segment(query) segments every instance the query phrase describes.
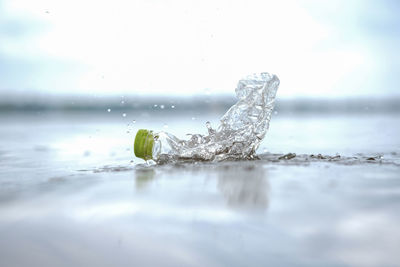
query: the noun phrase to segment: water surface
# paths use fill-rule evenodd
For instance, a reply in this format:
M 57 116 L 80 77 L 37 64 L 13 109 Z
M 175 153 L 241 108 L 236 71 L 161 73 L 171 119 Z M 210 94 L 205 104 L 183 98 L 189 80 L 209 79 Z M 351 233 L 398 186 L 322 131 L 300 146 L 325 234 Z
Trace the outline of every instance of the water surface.
M 399 263 L 400 231 L 398 227 L 400 204 L 400 148 L 399 131 L 400 120 L 397 115 L 353 116 L 303 116 L 274 115 L 266 138 L 259 150 L 260 160 L 216 163 L 185 163 L 148 167 L 140 160 L 133 157 L 133 139 L 137 129 L 168 130 L 182 138 L 187 133 L 206 133 L 205 121 L 210 120 L 214 126 L 218 123 L 218 114 L 185 113 L 173 116 L 128 113 L 126 117 L 116 113 L 69 112 L 65 113 L 3 113 L 0 117 L 0 266 L 285 266 L 395 266 Z

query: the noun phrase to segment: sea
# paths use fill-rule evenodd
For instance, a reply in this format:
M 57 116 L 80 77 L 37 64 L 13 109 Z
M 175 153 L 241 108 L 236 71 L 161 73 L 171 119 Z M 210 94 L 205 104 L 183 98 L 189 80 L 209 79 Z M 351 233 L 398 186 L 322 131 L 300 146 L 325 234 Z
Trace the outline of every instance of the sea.
M 193 133 L 207 134 L 206 121 L 218 128 L 219 119 L 232 102 L 230 98 L 211 101 L 196 98 L 188 100 L 125 98 L 86 101 L 72 98 L 65 102 L 44 101 L 31 104 L 0 104 L 0 266 L 271 266 L 398 266 L 400 241 L 400 112 L 396 101 L 370 102 L 366 100 L 343 101 L 309 100 L 278 102 L 270 123 L 270 128 L 254 160 L 211 162 L 179 162 L 161 165 L 150 165 L 133 155 L 134 136 L 139 128 L 170 132 L 182 139 Z

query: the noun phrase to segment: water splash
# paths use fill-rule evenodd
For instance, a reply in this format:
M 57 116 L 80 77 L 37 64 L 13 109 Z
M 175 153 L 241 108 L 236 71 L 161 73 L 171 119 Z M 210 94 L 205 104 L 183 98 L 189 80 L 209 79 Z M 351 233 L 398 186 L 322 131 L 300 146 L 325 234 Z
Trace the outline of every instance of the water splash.
M 210 122 L 205 123 L 208 130 L 208 135 L 194 134 L 190 134 L 190 140 L 181 140 L 169 133 L 163 132 L 156 134 L 155 152 L 154 156 L 157 162 L 166 162 L 179 159 L 214 160 L 218 161 L 228 159 L 249 159 L 254 158 L 256 150 L 265 136 L 268 129 L 275 98 L 279 83 L 277 76 L 265 73 L 250 75 L 239 81 L 236 90 L 236 95 L 239 100 L 221 118 L 221 123 L 217 129 L 213 129 Z

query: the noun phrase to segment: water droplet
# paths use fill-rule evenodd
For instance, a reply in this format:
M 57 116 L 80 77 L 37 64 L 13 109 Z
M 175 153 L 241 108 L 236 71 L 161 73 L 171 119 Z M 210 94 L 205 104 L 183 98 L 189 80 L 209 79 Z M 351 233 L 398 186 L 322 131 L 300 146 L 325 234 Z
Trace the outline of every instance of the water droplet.
M 121 104 L 124 104 L 126 102 L 123 100 L 122 99 Z
M 176 107 L 173 105 L 171 105 L 171 108 L 174 109 Z
M 197 118 L 193 117 L 190 119 L 194 120 Z
M 167 129 L 169 126 L 166 124 L 164 124 L 163 127 L 165 129 Z
M 125 113 L 123 113 L 122 116 L 125 117 L 128 115 Z
M 164 105 L 160 105 L 160 108 L 163 109 L 166 107 Z
M 274 115 L 277 115 L 278 113 L 278 111 L 274 111 Z
M 135 124 L 136 122 L 136 120 L 133 120 L 132 123 Z
M 111 111 L 110 107 L 108 110 L 107 108 L 107 112 L 111 112 Z
M 154 103 L 154 107 L 157 107 L 159 105 L 155 104 Z

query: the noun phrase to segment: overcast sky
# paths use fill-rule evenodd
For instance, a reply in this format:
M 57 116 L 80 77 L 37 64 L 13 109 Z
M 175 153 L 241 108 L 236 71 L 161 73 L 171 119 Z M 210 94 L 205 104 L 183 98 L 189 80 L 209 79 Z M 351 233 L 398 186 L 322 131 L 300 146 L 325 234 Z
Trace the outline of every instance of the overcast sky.
M 365 96 L 399 96 L 400 68 L 400 1 L 341 0 L 335 1 L 271 1 L 259 0 L 229 1 L 207 0 L 200 1 L 176 0 L 145 0 L 141 1 L 125 0 L 100 1 L 84 0 L 0 0 L 0 93 L 16 92 L 64 94 L 68 93 L 117 95 L 122 94 L 161 95 L 177 95 L 233 93 L 238 79 L 249 73 L 266 71 L 277 74 L 281 81 L 279 97 L 317 96 L 332 97 Z

